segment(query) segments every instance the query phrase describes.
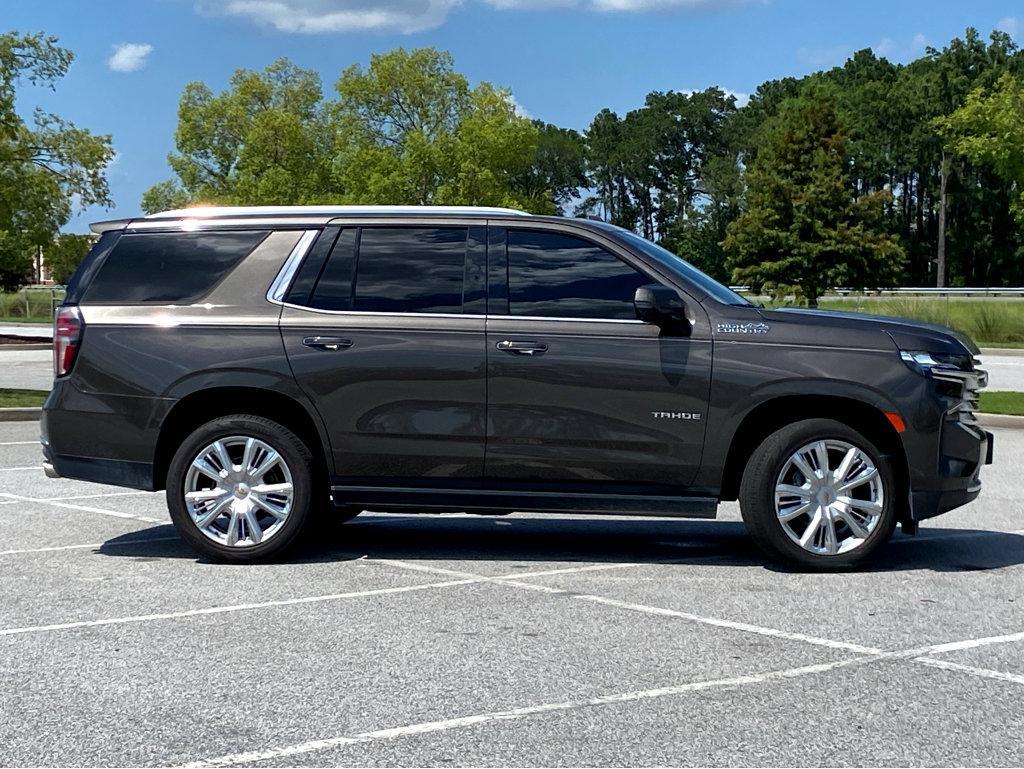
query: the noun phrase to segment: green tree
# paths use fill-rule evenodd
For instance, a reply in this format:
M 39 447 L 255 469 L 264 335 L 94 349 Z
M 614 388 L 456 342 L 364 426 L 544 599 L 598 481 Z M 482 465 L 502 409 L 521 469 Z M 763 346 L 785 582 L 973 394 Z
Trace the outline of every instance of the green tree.
M 1024 80 L 1020 80 L 1009 73 L 1004 73 L 991 91 L 981 88 L 976 89 L 969 94 L 964 105 L 947 117 L 937 119 L 936 126 L 952 151 L 967 158 L 976 165 L 989 167 L 1007 184 L 1011 186 L 1015 194 L 1012 206 L 1017 219 L 1024 225 Z
M 95 241 L 94 237 L 90 235 L 64 233 L 57 236 L 52 243 L 44 248 L 44 258 L 53 280 L 59 284 L 67 284 L 76 269 L 87 254 Z
M 16 108 L 17 86 L 22 82 L 52 88 L 66 72 L 73 58 L 71 52 L 59 46 L 55 37 L 38 34 L 21 35 L 12 32 L 0 35 L 0 287 L 13 288 L 23 283 L 31 268 L 33 251 L 51 242 L 59 229 L 69 220 L 75 199 L 82 206 L 111 203 L 104 171 L 114 155 L 109 136 L 97 136 L 53 114 L 36 109 L 29 124 L 22 118 Z
M 538 132 L 536 154 L 533 162 L 511 180 L 514 193 L 527 199 L 542 199 L 548 192 L 559 212 L 564 214 L 567 207 L 579 197 L 580 190 L 588 186 L 586 158 L 586 147 L 583 137 L 575 130 L 562 128 L 540 120 L 532 121 Z
M 810 306 L 817 306 L 818 298 L 829 289 L 838 285 L 856 288 L 884 285 L 896 277 L 904 253 L 895 238 L 876 229 L 887 193 L 880 192 L 857 196 L 848 171 L 849 141 L 830 95 L 807 95 L 783 102 L 777 115 L 766 126 L 756 158 L 748 173 L 745 210 L 728 228 L 724 244 L 733 280 L 760 291 L 796 287 Z
M 455 71 L 450 54 L 429 48 L 407 51 L 400 49 L 372 57 L 368 69 L 355 66 L 346 69 L 336 86 L 340 99 L 329 107 L 335 147 L 333 160 L 334 180 L 344 202 L 365 203 L 506 205 L 543 213 L 554 213 L 553 192 L 549 189 L 531 189 L 516 185 L 530 170 L 538 153 L 539 131 L 528 119 L 516 115 L 510 93 L 485 82 L 471 89 L 465 77 Z
M 142 206 L 148 213 L 193 203 L 246 204 L 299 204 L 320 201 L 330 194 L 330 133 L 323 113 L 322 92 L 319 75 L 280 58 L 261 72 L 238 69 L 231 78 L 228 90 L 216 95 L 201 81 L 187 84 L 180 100 L 175 141 L 176 150 L 167 159 L 178 180 L 158 183 L 143 195 Z

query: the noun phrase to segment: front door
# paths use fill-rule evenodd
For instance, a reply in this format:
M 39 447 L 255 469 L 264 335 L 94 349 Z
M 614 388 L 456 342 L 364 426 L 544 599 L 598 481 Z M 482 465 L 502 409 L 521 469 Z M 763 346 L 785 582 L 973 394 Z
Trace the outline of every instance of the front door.
M 697 320 L 687 335 L 673 335 L 637 320 L 632 299 L 637 286 L 658 282 L 656 278 L 593 241 L 548 229 L 529 229 L 523 228 L 492 229 L 488 246 L 490 292 L 487 322 L 488 406 L 486 473 L 488 481 L 537 490 L 596 490 L 669 493 L 691 482 L 700 466 L 711 375 L 711 341 L 706 315 L 693 299 L 686 302 Z
M 479 483 L 483 471 L 486 391 L 483 304 L 484 226 L 430 224 L 402 226 L 345 226 L 337 236 L 330 254 L 311 280 L 301 272 L 296 284 L 307 285 L 298 295 L 290 294 L 281 316 L 282 337 L 296 380 L 314 404 L 327 427 L 332 447 L 336 482 L 347 485 L 424 487 Z

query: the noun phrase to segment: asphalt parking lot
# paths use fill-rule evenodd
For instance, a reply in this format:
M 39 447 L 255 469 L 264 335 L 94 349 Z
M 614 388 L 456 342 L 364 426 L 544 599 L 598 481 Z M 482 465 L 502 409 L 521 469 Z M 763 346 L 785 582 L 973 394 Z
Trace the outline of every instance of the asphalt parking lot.
M 897 537 L 871 570 L 832 575 L 793 573 L 767 566 L 745 536 L 734 506 L 723 506 L 721 522 L 565 517 L 365 516 L 322 533 L 285 563 L 228 567 L 200 561 L 173 535 L 162 496 L 43 477 L 34 423 L 4 423 L 0 436 L 0 764 L 11 765 L 473 765 L 1024 765 L 1024 504 L 1018 490 L 1024 431 L 996 430 L 996 459 L 979 502 L 924 525 L 918 538 Z

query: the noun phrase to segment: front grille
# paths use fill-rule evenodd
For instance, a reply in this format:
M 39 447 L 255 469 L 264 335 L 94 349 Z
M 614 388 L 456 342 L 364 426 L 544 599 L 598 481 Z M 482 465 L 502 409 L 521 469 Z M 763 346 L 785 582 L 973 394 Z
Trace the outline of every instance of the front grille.
M 978 422 L 976 414 L 980 404 L 980 391 L 988 385 L 988 375 L 986 371 L 974 368 L 980 361 L 973 359 L 972 368 L 968 370 L 959 370 L 948 368 L 935 369 L 931 372 L 935 378 L 945 381 L 954 382 L 960 385 L 960 401 L 948 413 L 955 415 L 958 421 L 967 425 L 976 426 Z

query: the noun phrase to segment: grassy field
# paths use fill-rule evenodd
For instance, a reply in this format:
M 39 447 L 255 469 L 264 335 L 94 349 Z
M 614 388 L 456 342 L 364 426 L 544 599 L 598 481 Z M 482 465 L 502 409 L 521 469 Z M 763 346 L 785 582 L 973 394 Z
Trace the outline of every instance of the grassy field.
M 15 407 L 41 407 L 48 394 L 48 391 L 42 390 L 0 388 L 0 407 L 8 408 Z
M 1009 347 L 1024 347 L 1024 299 L 1017 298 L 969 299 L 878 297 L 852 297 L 840 299 L 830 299 L 822 301 L 821 308 L 903 317 L 944 325 L 967 334 L 980 346 Z
M 980 403 L 980 410 L 985 413 L 1012 415 L 1024 416 L 1024 393 L 1018 392 L 982 392 Z
M 50 289 L 28 289 L 11 293 L 0 293 L 0 322 L 41 322 L 48 323 L 52 321 L 52 294 Z M 59 292 L 58 297 L 63 295 Z

